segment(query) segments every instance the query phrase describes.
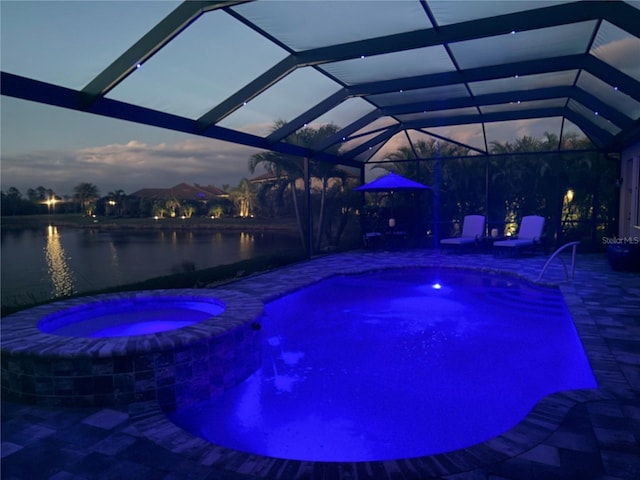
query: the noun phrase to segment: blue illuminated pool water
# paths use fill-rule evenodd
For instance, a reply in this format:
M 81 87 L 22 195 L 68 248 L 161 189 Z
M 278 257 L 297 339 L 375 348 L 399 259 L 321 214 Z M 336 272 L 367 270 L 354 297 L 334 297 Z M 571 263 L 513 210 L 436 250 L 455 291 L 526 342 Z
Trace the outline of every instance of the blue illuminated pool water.
M 597 387 L 575 328 L 559 291 L 530 285 L 513 278 L 485 273 L 453 270 L 401 269 L 328 279 L 267 304 L 263 321 L 263 362 L 261 368 L 245 382 L 216 399 L 171 413 L 170 418 L 183 428 L 215 444 L 251 453 L 282 458 L 315 461 L 371 461 L 423 456 L 467 447 L 500 435 L 520 422 L 540 399 L 554 392 Z
M 143 335 L 177 329 L 198 323 L 221 313 L 225 305 L 212 299 L 186 299 L 182 297 L 160 296 L 116 299 L 103 302 L 94 302 L 66 309 L 47 316 L 39 321 L 38 327 L 41 332 L 57 335 L 76 337 L 98 338 Z

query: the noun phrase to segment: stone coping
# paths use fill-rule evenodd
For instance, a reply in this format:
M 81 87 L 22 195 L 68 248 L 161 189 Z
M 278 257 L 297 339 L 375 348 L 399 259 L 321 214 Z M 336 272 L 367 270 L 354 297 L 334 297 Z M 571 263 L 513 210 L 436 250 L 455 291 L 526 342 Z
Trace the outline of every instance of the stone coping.
M 2 354 L 27 355 L 67 358 L 88 357 L 102 358 L 139 353 L 153 353 L 190 344 L 214 336 L 223 334 L 259 317 L 263 310 L 263 303 L 254 297 L 237 291 L 225 289 L 180 289 L 170 290 L 158 290 L 117 293 L 79 297 L 34 307 L 2 318 L 0 347 Z M 96 338 L 63 336 L 42 332 L 38 327 L 38 323 L 42 318 L 74 308 L 93 303 L 102 304 L 119 300 L 132 300 L 151 297 L 174 298 L 184 300 L 195 300 L 215 303 L 224 307 L 222 312 L 198 323 L 178 329 L 133 336 Z

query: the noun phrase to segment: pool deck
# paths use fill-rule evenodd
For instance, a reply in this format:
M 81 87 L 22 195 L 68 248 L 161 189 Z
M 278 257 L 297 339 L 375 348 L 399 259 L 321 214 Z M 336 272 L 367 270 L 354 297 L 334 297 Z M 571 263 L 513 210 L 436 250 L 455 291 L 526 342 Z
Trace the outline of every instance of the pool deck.
M 577 258 L 574 282 L 564 282 L 564 272 L 557 258 L 542 278 L 543 283 L 560 285 L 599 385 L 598 389 L 557 393 L 542 400 L 520 424 L 502 435 L 470 448 L 433 456 L 378 462 L 304 462 L 270 458 L 238 452 L 211 445 L 184 432 L 166 419 L 155 402 L 105 408 L 59 408 L 25 405 L 2 400 L 1 478 L 5 480 L 42 479 L 66 480 L 71 479 L 327 479 L 449 479 L 453 480 L 508 479 L 640 479 L 640 273 L 612 272 L 603 254 L 580 254 Z M 384 252 L 363 251 L 324 256 L 275 271 L 238 280 L 225 286 L 266 300 L 330 274 L 385 267 L 431 265 L 504 271 L 535 281 L 547 257 L 496 258 L 487 254 L 440 254 L 426 250 Z

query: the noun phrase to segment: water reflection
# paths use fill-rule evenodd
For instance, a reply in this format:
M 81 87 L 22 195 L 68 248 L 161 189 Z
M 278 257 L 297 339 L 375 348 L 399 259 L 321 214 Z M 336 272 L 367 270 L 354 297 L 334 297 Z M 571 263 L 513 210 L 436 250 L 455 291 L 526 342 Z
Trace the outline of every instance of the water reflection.
M 68 257 L 60 242 L 60 235 L 56 226 L 49 226 L 47 230 L 47 242 L 45 248 L 45 254 L 49 276 L 53 285 L 52 297 L 69 295 L 74 292 L 75 280 L 71 269 L 68 263 Z
M 239 245 L 239 251 L 242 256 L 249 254 L 253 251 L 254 247 L 254 243 L 255 239 L 253 234 L 243 232 L 240 234 Z
M 119 262 L 118 251 L 115 244 L 112 241 L 109 245 L 109 249 L 111 261 L 111 265 L 112 265 L 117 268 L 119 266 Z
M 44 300 L 71 293 L 80 293 L 137 282 L 173 273 L 177 265 L 179 273 L 185 271 L 184 265 L 189 265 L 189 270 L 210 268 L 221 265 L 226 265 L 255 257 L 299 251 L 299 239 L 294 235 L 278 232 L 241 233 L 236 231 L 193 230 L 190 234 L 182 231 L 168 230 L 140 230 L 104 231 L 96 228 L 78 229 L 51 226 L 31 230 L 27 229 L 10 232 L 7 228 L 0 230 L 1 248 L 2 302 L 8 305 L 28 303 L 34 298 Z
M 124 283 L 124 279 L 121 273 L 122 269 L 120 263 L 120 258 L 118 248 L 118 243 L 112 240 L 109 244 L 109 255 L 110 259 L 109 264 L 109 268 L 113 269 L 114 275 L 115 283 Z

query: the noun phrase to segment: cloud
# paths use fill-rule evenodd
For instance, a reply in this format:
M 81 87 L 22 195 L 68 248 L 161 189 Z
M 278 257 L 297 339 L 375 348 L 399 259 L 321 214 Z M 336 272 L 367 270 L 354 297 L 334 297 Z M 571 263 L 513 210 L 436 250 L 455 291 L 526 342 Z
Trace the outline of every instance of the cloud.
M 74 186 L 82 182 L 94 183 L 103 195 L 118 188 L 130 193 L 142 188 L 167 188 L 182 182 L 221 186 L 227 184 L 235 187 L 242 178 L 251 176 L 248 167 L 249 158 L 259 150 L 253 148 L 209 139 L 188 138 L 174 143 L 149 144 L 136 140 L 131 140 L 125 143 L 114 143 L 70 151 L 50 150 L 2 157 L 2 190 L 14 186 L 24 194 L 28 188 L 35 188 L 41 185 L 52 189 L 60 195 L 72 193 Z
M 637 60 L 638 56 L 638 49 L 640 45 L 640 40 L 636 37 L 629 35 L 624 38 L 606 43 L 595 48 L 591 53 L 595 56 L 601 59 L 607 63 L 619 69 L 633 78 L 640 76 L 640 65 Z M 619 32 L 624 32 L 614 27 L 610 27 Z

